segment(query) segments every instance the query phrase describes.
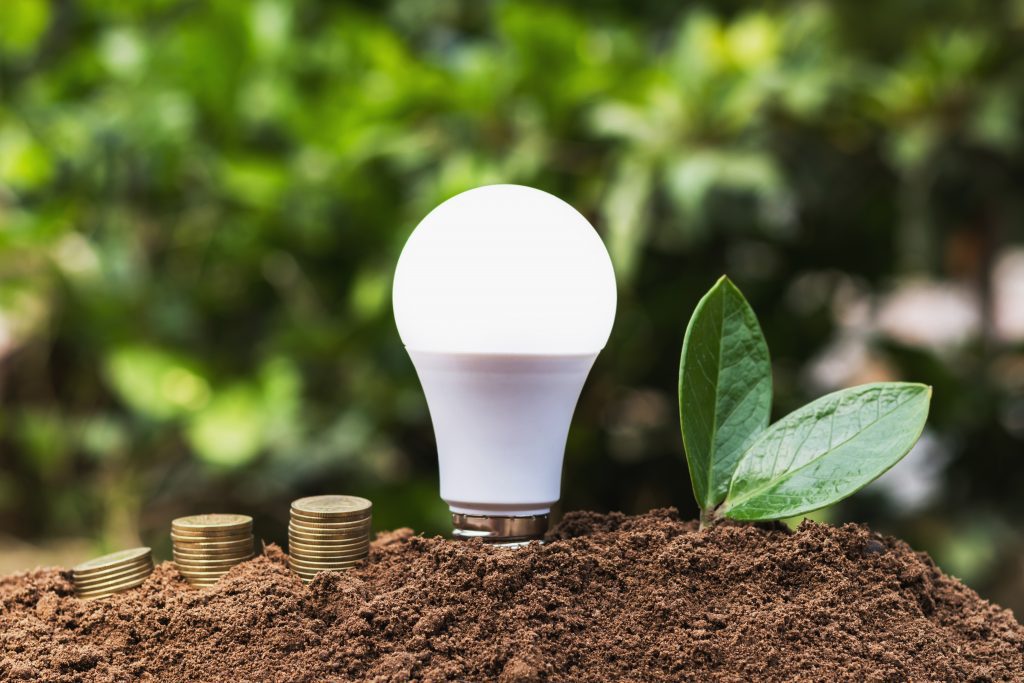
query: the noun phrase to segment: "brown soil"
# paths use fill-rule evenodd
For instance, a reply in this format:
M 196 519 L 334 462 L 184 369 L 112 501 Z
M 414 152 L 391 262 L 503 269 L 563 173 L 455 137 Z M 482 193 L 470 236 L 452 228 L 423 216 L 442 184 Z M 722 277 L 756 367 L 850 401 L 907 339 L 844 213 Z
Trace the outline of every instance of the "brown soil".
M 832 680 L 1024 680 L 1024 629 L 1009 612 L 987 602 L 901 542 L 850 524 L 839 529 L 806 522 L 797 533 L 738 525 L 700 532 L 669 509 L 637 517 L 572 513 L 552 532 L 550 544 L 513 551 L 416 536 L 406 529 L 378 537 L 367 566 L 343 575 L 323 575 L 307 588 L 286 569 L 284 553 L 272 545 L 265 556 L 236 568 L 211 591 L 189 589 L 170 563 L 163 563 L 143 587 L 101 602 L 84 602 L 72 597 L 68 571 L 41 570 L 0 579 L 0 678 L 7 680 L 84 681 L 151 681 L 498 680 L 503 681 Z

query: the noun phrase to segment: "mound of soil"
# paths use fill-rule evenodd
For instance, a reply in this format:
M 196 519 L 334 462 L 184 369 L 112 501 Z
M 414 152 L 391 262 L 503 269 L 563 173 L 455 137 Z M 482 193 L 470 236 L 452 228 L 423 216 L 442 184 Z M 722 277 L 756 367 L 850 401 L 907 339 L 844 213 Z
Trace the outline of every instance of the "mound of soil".
M 308 588 L 287 570 L 285 554 L 277 548 L 236 568 L 211 590 L 190 589 L 170 563 L 162 564 L 142 587 L 97 603 L 74 599 L 68 570 L 40 570 L 0 579 L 0 678 L 8 680 L 83 681 L 153 681 L 496 680 L 504 681 L 797 680 L 1021 680 L 1024 675 L 1024 630 L 1007 611 L 985 601 L 903 543 L 852 524 L 837 528 L 805 522 L 797 532 L 749 526 L 726 526 L 703 532 L 668 509 L 638 516 L 571 513 L 551 534 L 550 543 L 513 551 L 466 542 L 421 538 L 406 529 L 379 536 L 365 566 L 345 574 L 322 574 Z

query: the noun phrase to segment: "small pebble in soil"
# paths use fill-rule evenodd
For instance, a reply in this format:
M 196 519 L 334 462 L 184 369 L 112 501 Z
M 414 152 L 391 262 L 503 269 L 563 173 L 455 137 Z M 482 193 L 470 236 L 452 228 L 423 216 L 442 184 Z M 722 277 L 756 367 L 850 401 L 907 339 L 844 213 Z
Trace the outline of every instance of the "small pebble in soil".
M 885 553 L 887 550 L 886 546 L 880 541 L 875 539 L 872 539 L 867 541 L 864 548 L 865 553 L 872 554 L 878 554 Z

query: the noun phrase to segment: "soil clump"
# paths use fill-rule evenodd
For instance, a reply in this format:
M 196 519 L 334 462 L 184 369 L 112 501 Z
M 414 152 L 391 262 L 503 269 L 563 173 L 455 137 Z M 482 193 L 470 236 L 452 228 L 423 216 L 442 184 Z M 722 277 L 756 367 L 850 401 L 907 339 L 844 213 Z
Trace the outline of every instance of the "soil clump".
M 169 562 L 162 563 L 141 587 L 102 601 L 87 602 L 74 598 L 68 570 L 46 569 L 0 578 L 0 679 L 50 681 L 387 681 L 426 680 L 571 681 L 882 681 L 897 680 L 1024 681 L 1024 629 L 1008 611 L 991 604 L 903 543 L 856 525 L 833 527 L 806 522 L 795 533 L 776 527 L 728 525 L 702 532 L 669 509 L 639 515 L 571 513 L 550 533 L 550 542 L 514 551 L 415 535 L 407 529 L 379 535 L 364 566 L 343 574 L 321 574 L 307 587 L 288 569 L 286 554 L 270 545 L 267 554 L 236 567 L 210 590 L 189 587 Z

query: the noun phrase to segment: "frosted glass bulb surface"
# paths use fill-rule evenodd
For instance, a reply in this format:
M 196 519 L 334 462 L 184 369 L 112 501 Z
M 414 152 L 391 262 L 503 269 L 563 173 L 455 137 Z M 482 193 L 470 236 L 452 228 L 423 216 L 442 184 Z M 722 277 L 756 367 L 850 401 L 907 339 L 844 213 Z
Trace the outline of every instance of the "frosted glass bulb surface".
M 606 248 L 589 222 L 569 204 L 543 191 L 519 185 L 491 185 L 470 190 L 445 201 L 426 216 L 410 236 L 397 265 L 393 293 L 395 318 L 402 340 L 410 351 L 452 353 L 572 355 L 597 353 L 606 345 L 614 319 L 616 304 L 615 276 Z

